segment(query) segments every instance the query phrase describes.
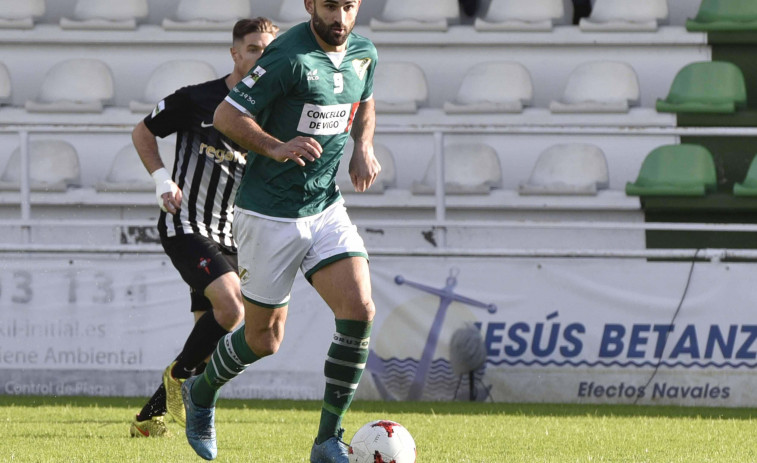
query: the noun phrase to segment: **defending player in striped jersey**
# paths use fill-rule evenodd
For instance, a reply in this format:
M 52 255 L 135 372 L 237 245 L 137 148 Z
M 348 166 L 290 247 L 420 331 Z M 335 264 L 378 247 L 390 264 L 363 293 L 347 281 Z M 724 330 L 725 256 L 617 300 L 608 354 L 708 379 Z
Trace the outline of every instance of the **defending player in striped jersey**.
M 167 434 L 163 416 L 168 412 L 183 426 L 186 418 L 180 390 L 181 384 L 195 370 L 204 368 L 204 361 L 213 351 L 219 339 L 239 324 L 244 316 L 237 270 L 237 249 L 230 230 L 233 220 L 233 201 L 246 165 L 246 151 L 213 127 L 213 115 L 216 107 L 254 65 L 266 47 L 274 38 L 279 28 L 266 18 L 242 19 L 234 26 L 231 53 L 234 64 L 233 72 L 223 78 L 180 89 L 159 102 L 153 112 L 137 125 L 132 134 L 134 144 L 145 167 L 155 180 L 157 200 L 161 210 L 158 229 L 165 252 L 190 288 L 191 308 L 197 321 L 180 354 L 166 369 L 163 375 L 163 382 L 131 424 L 131 436 L 162 436 Z M 177 132 L 176 155 L 172 174 L 164 167 L 158 153 L 156 136 L 164 137 Z
M 239 245 L 239 263 L 245 310 L 245 326 L 222 338 L 203 375 L 191 378 L 182 387 L 187 414 L 186 434 L 191 445 L 202 458 L 213 459 L 217 454 L 214 424 L 215 405 L 220 387 L 255 361 L 276 352 L 282 342 L 291 288 L 299 267 L 334 313 L 336 327 L 325 363 L 326 384 L 319 428 L 310 456 L 312 463 L 348 463 L 347 450 L 341 439 L 341 421 L 352 400 L 367 360 L 369 339 L 374 312 L 366 248 L 348 216 L 334 178 L 350 131 L 355 143 L 350 163 L 350 176 L 357 192 L 369 188 L 381 169 L 372 151 L 376 109 L 372 97 L 374 71 L 377 59 L 375 46 L 367 39 L 352 32 L 361 0 L 304 0 L 311 21 L 293 27 L 273 42 L 252 70 L 217 108 L 214 121 L 219 130 L 249 150 L 247 169 L 237 194 L 233 233 Z

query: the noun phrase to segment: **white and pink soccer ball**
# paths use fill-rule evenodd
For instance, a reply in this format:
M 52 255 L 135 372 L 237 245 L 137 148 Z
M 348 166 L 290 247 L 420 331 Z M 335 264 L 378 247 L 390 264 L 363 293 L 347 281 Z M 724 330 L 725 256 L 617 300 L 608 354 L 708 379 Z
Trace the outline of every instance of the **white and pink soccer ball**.
M 389 420 L 378 420 L 366 424 L 359 429 L 352 438 L 349 448 L 349 463 L 416 463 L 416 446 L 413 438 L 406 428 L 400 424 Z

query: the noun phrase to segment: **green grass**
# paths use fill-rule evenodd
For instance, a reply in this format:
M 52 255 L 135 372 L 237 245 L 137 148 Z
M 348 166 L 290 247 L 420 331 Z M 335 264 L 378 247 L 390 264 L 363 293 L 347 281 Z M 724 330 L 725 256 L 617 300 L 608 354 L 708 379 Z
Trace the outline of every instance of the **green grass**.
M 356 402 L 345 419 L 347 440 L 360 425 L 373 419 L 386 418 L 400 422 L 410 430 L 417 442 L 419 463 L 582 462 L 723 462 L 734 463 L 757 462 L 757 409 L 741 409 L 531 404 L 451 403 L 406 403 Z M 130 420 L 144 399 L 128 398 L 40 397 L 0 396 L 0 462 L 177 462 L 200 461 L 185 441 L 182 428 L 171 421 L 169 428 L 173 436 L 166 439 L 133 439 L 128 432 Z M 217 413 L 219 462 L 307 462 L 319 415 L 319 403 L 300 401 L 250 401 L 221 399 Z

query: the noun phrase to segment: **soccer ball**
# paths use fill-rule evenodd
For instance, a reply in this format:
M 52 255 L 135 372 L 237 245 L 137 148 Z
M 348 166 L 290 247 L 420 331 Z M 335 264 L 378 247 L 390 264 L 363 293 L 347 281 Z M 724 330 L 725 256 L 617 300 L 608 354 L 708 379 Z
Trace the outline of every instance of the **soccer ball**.
M 350 463 L 416 463 L 416 446 L 414 440 L 408 430 L 400 424 L 392 421 L 384 420 L 369 422 L 361 427 L 355 434 L 352 439 L 348 450 Z

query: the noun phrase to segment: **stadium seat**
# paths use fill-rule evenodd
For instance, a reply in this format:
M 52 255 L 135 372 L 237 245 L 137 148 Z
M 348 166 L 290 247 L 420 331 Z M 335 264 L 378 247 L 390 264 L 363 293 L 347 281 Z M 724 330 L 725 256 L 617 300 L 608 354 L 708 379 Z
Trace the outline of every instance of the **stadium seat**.
M 524 195 L 596 195 L 598 190 L 607 188 L 609 184 L 609 176 L 607 162 L 603 151 L 598 147 L 592 144 L 573 143 L 554 145 L 543 151 L 538 158 L 528 181 L 519 185 L 519 194 Z
M 155 184 L 143 165 L 137 152 L 131 142 L 118 152 L 105 179 L 95 184 L 95 189 L 104 192 L 151 191 L 155 191 Z M 159 138 L 158 145 L 160 156 L 166 168 L 171 171 L 173 167 L 175 154 L 175 144 Z
M 180 0 L 176 10 L 175 19 L 165 18 L 162 23 L 163 28 L 167 30 L 215 30 L 230 31 L 237 20 L 251 16 L 250 0 Z
M 688 31 L 696 32 L 723 31 L 753 31 L 757 30 L 757 2 L 750 0 L 703 0 L 694 19 L 689 19 L 686 23 L 686 27 Z
M 132 100 L 129 104 L 130 111 L 137 113 L 146 113 L 152 111 L 157 103 L 164 98 L 179 89 L 186 86 L 200 83 L 218 78 L 216 71 L 211 65 L 203 61 L 193 60 L 176 60 L 163 63 L 153 71 L 145 87 L 143 101 Z
M 375 183 L 367 190 L 360 194 L 381 194 L 388 188 L 395 186 L 396 182 L 396 174 L 394 158 L 390 150 L 385 145 L 378 143 L 374 143 L 374 153 L 381 167 L 381 171 Z M 340 165 L 336 175 L 336 182 L 339 188 L 342 193 L 351 193 L 355 191 L 349 176 L 349 161 L 352 153 L 353 145 L 351 139 L 345 150 L 345 155 Z
M 46 74 L 36 100 L 28 100 L 25 105 L 27 111 L 55 113 L 60 112 L 103 112 L 103 105 L 111 101 L 114 95 L 113 77 L 110 69 L 104 62 L 94 59 L 72 59 L 56 63 Z
M 137 19 L 143 18 L 148 15 L 148 5 L 147 0 L 77 0 L 74 10 L 73 18 L 61 18 L 60 25 L 62 29 L 77 29 L 132 30 L 137 28 Z
M 607 31 L 611 32 L 620 31 L 656 31 L 658 27 L 658 20 L 667 20 L 669 13 L 667 0 L 596 0 L 589 17 L 580 19 L 579 28 L 583 31 Z
M 734 195 L 739 196 L 751 196 L 749 197 L 757 196 L 757 156 L 755 156 L 751 162 L 747 173 L 743 182 L 737 182 L 734 184 L 733 191 Z
M 8 70 L 6 66 L 0 61 L 0 105 L 10 102 L 11 92 L 12 89 L 10 75 Z
M 552 101 L 549 106 L 552 113 L 627 113 L 632 105 L 639 105 L 640 91 L 638 77 L 634 69 L 628 63 L 613 61 L 594 61 L 578 65 L 568 77 L 564 91 L 560 101 Z
M 490 145 L 479 143 L 459 143 L 445 146 L 444 151 L 445 190 L 446 194 L 489 194 L 492 188 L 501 187 L 502 175 L 499 158 L 496 151 Z M 423 180 L 413 182 L 412 189 L 412 194 L 435 194 L 436 184 L 436 159 L 432 158 L 428 166 Z
M 45 0 L 0 0 L 0 29 L 4 28 L 15 29 L 30 29 L 34 27 L 34 18 L 43 16 L 45 12 Z
M 73 146 L 63 140 L 31 140 L 28 145 L 29 173 L 30 189 L 34 191 L 64 191 L 70 186 L 78 186 L 80 182 L 80 167 L 77 153 Z M 21 163 L 20 147 L 17 147 L 12 153 L 0 178 L 0 190 L 20 190 Z
M 533 85 L 530 73 L 522 64 L 515 62 L 488 62 L 475 65 L 466 73 L 460 86 L 454 102 L 444 102 L 444 111 L 448 113 L 522 113 L 523 107 L 531 103 L 533 96 Z
M 278 15 L 274 23 L 282 30 L 286 30 L 297 24 L 310 20 L 310 15 L 304 7 L 302 0 L 281 0 L 281 4 Z
M 460 9 L 458 0 L 387 0 L 381 15 L 381 19 L 371 18 L 369 27 L 374 31 L 446 31 L 448 27 L 448 20 L 460 18 Z
M 551 31 L 555 20 L 561 19 L 564 14 L 564 5 L 562 0 L 492 0 L 485 16 L 474 21 L 474 28 L 479 31 Z
M 709 191 L 715 191 L 717 181 L 715 165 L 711 153 L 703 146 L 692 144 L 681 144 L 677 145 L 666 145 L 656 148 L 645 157 L 635 182 L 626 184 L 626 194 L 633 196 L 703 196 Z
M 417 64 L 409 62 L 384 62 L 377 67 L 374 76 L 374 96 L 377 112 L 386 113 L 413 113 L 417 112 L 419 105 L 423 104 L 428 99 L 428 86 L 424 72 Z
M 685 66 L 675 76 L 668 95 L 665 100 L 658 99 L 656 106 L 658 112 L 685 113 L 733 113 L 738 109 L 745 106 L 747 101 L 745 78 L 739 67 L 729 62 L 715 61 L 694 62 Z

